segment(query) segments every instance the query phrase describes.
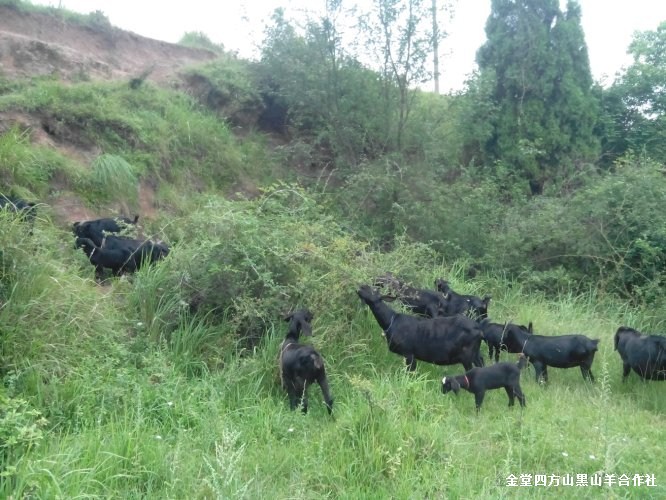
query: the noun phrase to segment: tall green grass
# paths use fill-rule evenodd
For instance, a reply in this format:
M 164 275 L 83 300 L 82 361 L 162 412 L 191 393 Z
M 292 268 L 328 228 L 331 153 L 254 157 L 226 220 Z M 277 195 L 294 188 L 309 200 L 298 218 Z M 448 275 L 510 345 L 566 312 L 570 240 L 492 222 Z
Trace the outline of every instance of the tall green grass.
M 24 84 L 13 92 L 0 96 L 0 110 L 28 113 L 40 121 L 55 142 L 73 143 L 82 150 L 102 150 L 103 154 L 122 158 L 134 168 L 134 174 L 140 178 L 149 178 L 153 184 L 161 180 L 182 189 L 201 191 L 203 185 L 208 189 L 228 189 L 247 176 L 254 179 L 267 179 L 277 167 L 257 136 L 250 134 L 241 141 L 234 137 L 225 121 L 215 116 L 184 93 L 160 88 L 147 84 L 135 89 L 124 83 L 81 83 L 65 86 L 56 81 L 44 79 Z
M 666 494 L 666 475 L 660 438 L 666 431 L 664 389 L 660 382 L 641 383 L 634 374 L 621 383 L 621 363 L 611 340 L 620 323 L 650 330 L 654 319 L 594 293 L 564 293 L 555 299 L 530 293 L 519 282 L 490 274 L 464 280 L 465 263 L 444 262 L 425 245 L 401 241 L 393 251 L 381 254 L 334 223 L 308 195 L 288 185 L 277 185 L 256 201 L 235 202 L 206 198 L 190 216 L 175 220 L 167 230 L 174 243 L 171 255 L 158 265 L 99 286 L 85 257 L 71 247 L 71 236 L 54 228 L 48 220 L 38 220 L 32 237 L 12 214 L 3 214 L 0 313 L 2 370 L 0 436 L 16 437 L 0 449 L 0 496 L 160 498 L 464 498 L 554 497 L 657 498 Z M 552 335 L 577 332 L 602 340 L 593 367 L 596 383 L 585 382 L 578 370 L 551 370 L 549 386 L 538 385 L 529 367 L 521 376 L 528 407 L 508 409 L 504 391 L 490 391 L 478 416 L 471 393 L 441 394 L 441 376 L 462 373 L 461 366 L 438 367 L 419 362 L 415 373 L 406 373 L 403 359 L 389 352 L 375 320 L 355 294 L 356 286 L 389 269 L 427 288 L 440 276 L 463 292 L 493 294 L 490 311 L 495 320 L 533 321 L 537 333 Z M 324 356 L 335 401 L 333 417 L 327 415 L 318 386 L 310 387 L 310 413 L 291 412 L 278 380 L 277 357 L 286 326 L 280 318 L 280 306 L 309 306 L 315 313 L 311 342 Z M 506 478 L 512 474 L 596 474 L 655 474 L 657 487 L 509 487 Z M 244 320 L 260 314 L 261 336 L 250 346 L 242 341 Z M 262 294 L 244 294 L 243 286 Z

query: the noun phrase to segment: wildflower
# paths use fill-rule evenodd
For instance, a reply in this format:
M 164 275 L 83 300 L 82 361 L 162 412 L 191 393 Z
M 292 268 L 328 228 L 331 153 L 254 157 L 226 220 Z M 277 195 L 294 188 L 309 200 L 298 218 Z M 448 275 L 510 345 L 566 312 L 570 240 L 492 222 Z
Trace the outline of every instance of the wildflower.
M 562 456 L 567 457 L 569 456 L 567 452 L 562 452 Z

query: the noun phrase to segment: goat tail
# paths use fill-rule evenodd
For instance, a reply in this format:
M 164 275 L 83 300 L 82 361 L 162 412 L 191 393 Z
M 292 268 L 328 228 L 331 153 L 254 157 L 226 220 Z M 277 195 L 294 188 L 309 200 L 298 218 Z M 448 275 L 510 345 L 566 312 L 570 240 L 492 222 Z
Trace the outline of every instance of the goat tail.
M 524 369 L 527 365 L 527 358 L 524 354 L 520 353 L 518 361 L 517 366 L 520 370 Z

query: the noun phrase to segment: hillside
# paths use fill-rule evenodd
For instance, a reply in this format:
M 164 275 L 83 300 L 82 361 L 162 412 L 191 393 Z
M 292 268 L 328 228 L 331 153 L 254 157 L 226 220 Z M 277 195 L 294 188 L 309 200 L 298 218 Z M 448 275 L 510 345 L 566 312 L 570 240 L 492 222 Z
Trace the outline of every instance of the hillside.
M 505 162 L 473 163 L 478 151 L 465 138 L 478 145 L 488 138 L 487 119 L 495 108 L 481 108 L 482 126 L 469 126 L 479 95 L 444 96 L 411 91 L 409 120 L 397 110 L 401 95 L 393 81 L 344 56 L 331 65 L 316 22 L 309 38 L 283 25 L 273 31 L 260 63 L 146 39 L 111 27 L 102 15 L 81 16 L 58 9 L 36 9 L 16 0 L 0 0 L 0 192 L 37 203 L 35 217 L 0 209 L 0 498 L 292 499 L 645 498 L 666 498 L 666 466 L 663 460 L 665 381 L 642 381 L 634 372 L 625 380 L 613 337 L 621 324 L 647 332 L 663 332 L 666 276 L 666 182 L 661 165 L 648 157 L 628 157 L 606 172 L 584 162 L 575 164 L 574 175 L 548 179 L 540 196 L 531 195 L 528 181 Z M 406 307 L 392 295 L 374 298 L 364 289 L 389 273 L 431 293 L 442 278 L 460 295 L 439 296 L 439 306 L 483 301 L 492 322 L 531 325 L 538 336 L 577 334 L 597 340 L 591 367 L 549 368 L 547 382 L 538 380 L 533 363 L 520 373 L 526 406 L 509 407 L 505 390 L 489 390 L 479 412 L 469 391 L 443 394 L 442 377 L 463 376 L 464 365 L 424 362 L 397 354 Z M 278 369 L 290 313 L 305 307 L 312 312 L 311 334 L 300 339 L 321 353 L 334 403 L 330 416 L 317 386 L 309 388 L 308 412 L 292 411 Z M 116 214 L 139 215 L 138 227 L 125 228 L 143 248 L 170 247 L 157 262 L 140 261 L 123 246 L 75 240 L 70 222 Z M 461 348 L 478 364 L 490 363 L 477 322 L 456 316 L 447 325 L 465 325 L 475 339 Z M 133 265 L 118 277 L 94 267 L 104 257 Z M 385 322 L 378 322 L 361 296 L 375 304 L 386 301 Z M 405 318 L 408 324 L 442 325 L 440 320 Z M 518 353 L 501 352 L 500 359 L 515 364 Z M 451 349 L 448 330 L 438 351 Z
M 125 155 L 132 154 L 113 138 L 119 134 L 126 138 L 133 134 L 134 150 L 158 147 L 153 138 L 137 140 L 137 134 L 154 134 L 158 121 L 166 121 L 166 116 L 146 117 L 140 131 L 130 113 L 137 107 L 157 105 L 154 101 L 158 94 L 166 106 L 184 110 L 194 104 L 183 99 L 190 94 L 205 99 L 209 90 L 206 79 L 183 71 L 191 67 L 214 61 L 220 56 L 210 51 L 153 40 L 111 26 L 105 18 L 93 15 L 72 17 L 72 13 L 55 9 L 29 10 L 10 5 L 0 4 L 0 77 L 5 84 L 5 94 L 9 99 L 20 94 L 38 94 L 46 101 L 36 104 L 34 97 L 23 97 L 21 105 L 9 104 L 0 109 L 0 134 L 13 129 L 25 140 L 57 155 L 59 164 L 67 164 L 70 172 L 54 176 L 35 193 L 34 186 L 3 186 L 4 190 L 17 189 L 49 206 L 55 219 L 62 224 L 103 215 L 105 211 L 118 212 L 138 211 L 147 219 L 153 218 L 159 201 L 154 200 L 161 183 L 155 176 L 141 176 L 135 203 L 127 196 L 107 200 L 103 207 L 90 201 L 72 176 L 90 176 L 92 163 L 101 155 L 117 151 Z M 225 123 L 205 117 L 206 110 L 199 109 L 198 121 L 208 121 L 209 135 L 222 135 L 225 141 L 235 142 Z M 228 192 L 253 192 L 255 184 L 248 179 L 246 184 L 235 173 L 224 182 Z M 140 85 L 158 88 L 127 94 L 128 84 L 136 80 Z M 190 176 L 187 189 L 199 190 L 206 179 Z M 256 110 L 252 109 L 247 119 L 256 121 Z M 182 125 L 192 128 L 186 116 Z M 106 98 L 97 92 L 104 87 Z M 108 113 L 101 105 L 108 101 Z M 102 118 L 103 112 L 114 116 Z M 129 102 L 136 98 L 143 103 Z M 162 207 L 173 207 L 171 202 Z
M 96 23 L 82 24 L 70 21 L 56 13 L 28 12 L 7 5 L 0 5 L 0 74 L 6 78 L 19 78 L 53 76 L 65 81 L 129 79 L 138 76 L 144 72 L 149 72 L 148 80 L 167 85 L 177 78 L 177 71 L 187 65 L 213 60 L 217 55 L 208 51 L 155 40 L 122 30 L 100 21 Z

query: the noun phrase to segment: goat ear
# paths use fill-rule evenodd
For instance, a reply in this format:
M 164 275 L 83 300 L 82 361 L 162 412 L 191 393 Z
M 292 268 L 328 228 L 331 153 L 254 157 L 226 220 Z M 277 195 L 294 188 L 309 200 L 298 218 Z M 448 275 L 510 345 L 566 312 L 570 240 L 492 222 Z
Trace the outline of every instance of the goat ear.
M 306 336 L 312 336 L 312 331 L 310 323 L 308 321 L 302 320 L 303 321 L 299 321 L 299 325 L 303 334 Z
M 283 316 L 283 320 L 286 322 L 288 322 L 292 319 L 293 315 L 293 313 L 286 314 L 288 315 Z

